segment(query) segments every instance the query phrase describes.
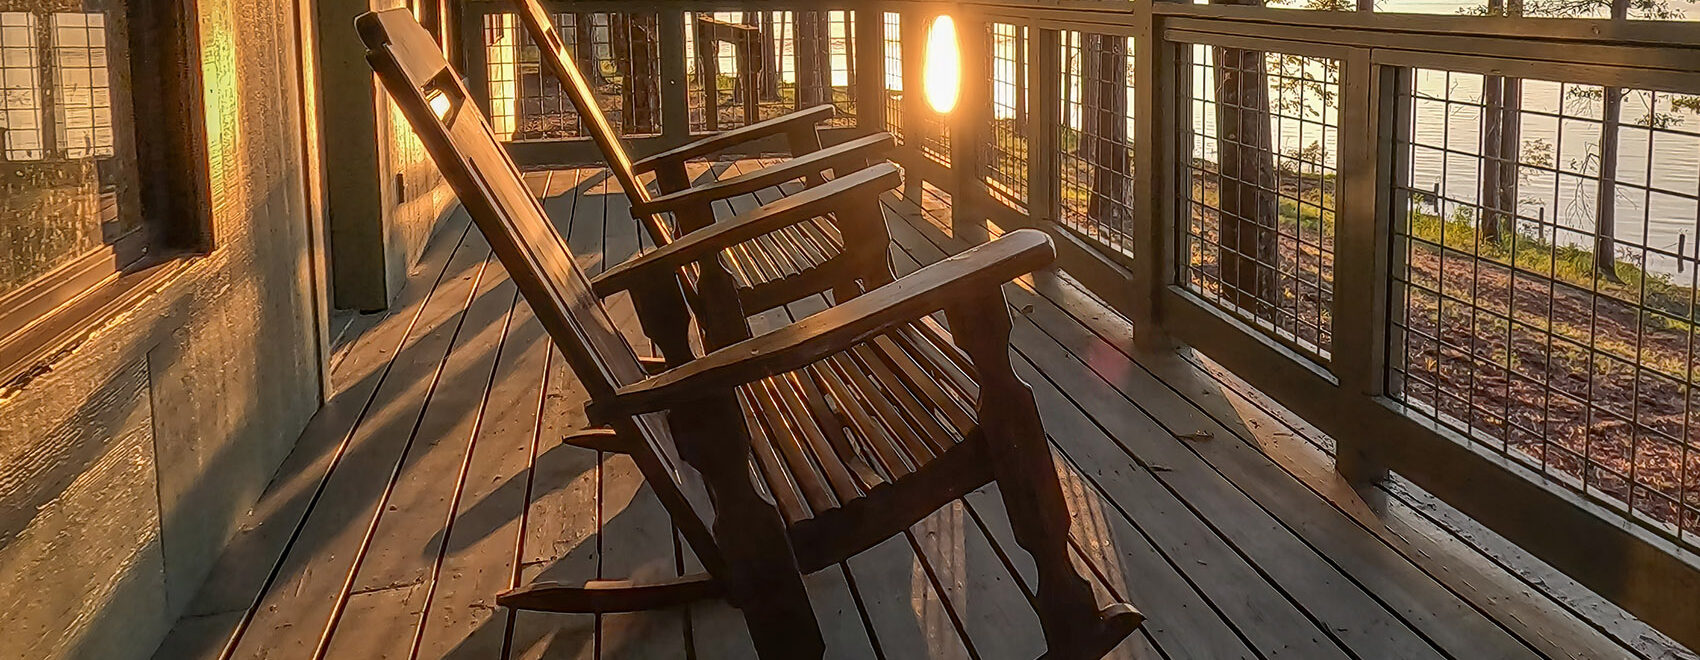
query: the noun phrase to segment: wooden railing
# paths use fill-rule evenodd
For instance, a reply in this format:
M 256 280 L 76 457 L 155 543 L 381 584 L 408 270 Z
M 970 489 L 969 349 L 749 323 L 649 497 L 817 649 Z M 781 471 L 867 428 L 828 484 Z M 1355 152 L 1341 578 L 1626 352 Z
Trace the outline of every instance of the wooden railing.
M 1396 471 L 1689 646 L 1700 646 L 1700 359 L 1696 236 L 1700 205 L 1700 25 L 1669 22 L 1311 11 L 1244 6 L 1063 0 L 1042 6 L 1011 3 L 842 2 L 833 5 L 712 3 L 561 3 L 558 23 L 584 26 L 581 62 L 598 61 L 600 78 L 636 150 L 678 143 L 693 133 L 824 101 L 839 105 L 846 135 L 886 129 L 902 138 L 898 157 L 911 176 L 948 192 L 965 236 L 975 220 L 1044 228 L 1058 239 L 1063 267 L 1131 318 L 1146 349 L 1193 346 L 1333 437 L 1339 472 L 1362 484 Z M 503 3 L 469 2 L 466 67 L 522 160 L 535 164 L 596 162 L 546 78 L 530 63 Z M 963 67 L 958 105 L 948 116 L 931 110 L 920 95 L 927 25 L 946 11 L 954 18 Z M 612 56 L 619 49 L 660 58 L 652 67 Z

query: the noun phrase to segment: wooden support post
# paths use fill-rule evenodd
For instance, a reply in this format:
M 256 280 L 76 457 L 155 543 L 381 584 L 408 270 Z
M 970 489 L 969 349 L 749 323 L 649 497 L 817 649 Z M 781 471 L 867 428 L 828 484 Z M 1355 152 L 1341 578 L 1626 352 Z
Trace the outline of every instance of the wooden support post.
M 1392 105 L 1379 91 L 1380 81 L 1368 49 L 1353 49 L 1349 58 L 1342 62 L 1341 134 L 1336 195 L 1339 211 L 1335 225 L 1337 250 L 1334 280 L 1332 365 L 1343 392 L 1371 397 L 1381 394 L 1385 344 L 1388 214 L 1380 207 L 1391 198 L 1383 196 L 1379 155 L 1381 115 L 1373 109 Z M 1376 445 L 1379 439 L 1373 429 L 1364 428 L 1357 432 L 1337 435 L 1337 470 L 1355 485 L 1366 485 L 1385 478 L 1388 471 Z
M 467 3 L 460 9 L 466 25 L 472 26 L 471 37 L 462 41 L 461 47 L 463 67 L 460 69 L 467 80 L 467 88 L 478 107 L 486 116 L 490 116 L 488 49 L 485 43 L 488 32 L 485 28 L 486 17 L 495 13 L 491 7 L 485 4 Z
M 661 90 L 661 114 L 663 143 L 670 147 L 687 143 L 690 138 L 690 127 L 688 110 L 687 61 L 684 12 L 670 9 L 663 12 L 660 18 L 660 42 L 659 46 L 661 74 L 664 83 Z
M 953 235 L 974 244 L 982 243 L 990 239 L 986 224 L 988 217 L 986 203 L 989 199 L 981 181 L 980 147 L 987 139 L 991 113 L 989 100 L 990 86 L 988 29 L 983 15 L 961 4 L 953 13 L 961 72 L 956 106 L 946 119 L 950 133 L 950 150 Z
M 1176 159 L 1183 157 L 1174 138 L 1176 121 L 1189 122 L 1190 105 L 1164 102 L 1181 97 L 1175 74 L 1181 61 L 1177 56 L 1178 47 L 1161 40 L 1152 3 L 1137 3 L 1135 24 L 1139 26 L 1134 45 L 1134 114 L 1136 118 L 1133 140 L 1134 195 L 1132 293 L 1127 307 L 1134 325 L 1136 345 L 1143 350 L 1157 352 L 1173 347 L 1174 341 L 1163 325 L 1159 304 L 1174 268 L 1179 225 L 1174 216 Z
M 1057 221 L 1057 188 L 1059 165 L 1057 141 L 1062 111 L 1060 99 L 1061 71 L 1059 34 L 1057 30 L 1030 28 L 1031 75 L 1028 79 L 1032 86 L 1027 92 L 1033 107 L 1028 113 L 1024 133 L 1027 142 L 1028 172 L 1028 210 L 1032 223 L 1041 227 Z
M 899 159 L 918 163 L 926 158 L 922 153 L 922 145 L 926 140 L 929 117 L 933 111 L 928 105 L 925 96 L 923 80 L 927 13 L 904 6 L 905 10 L 900 10 L 900 23 L 899 27 L 904 100 L 902 105 L 904 130 L 906 134 L 904 148 L 899 150 Z M 920 199 L 921 177 L 912 174 L 905 177 L 904 195 L 913 199 Z
M 855 75 L 856 117 L 859 136 L 886 130 L 886 105 L 884 101 L 883 38 L 883 10 L 876 5 L 866 5 L 873 8 L 856 10 L 853 14 L 855 18 L 853 40 L 855 44 Z

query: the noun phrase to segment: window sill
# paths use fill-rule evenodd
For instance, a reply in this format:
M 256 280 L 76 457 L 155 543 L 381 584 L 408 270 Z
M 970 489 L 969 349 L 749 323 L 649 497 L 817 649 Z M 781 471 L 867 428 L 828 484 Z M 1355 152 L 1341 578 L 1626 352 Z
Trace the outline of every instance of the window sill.
M 26 325 L 0 337 L 0 393 L 23 388 L 31 380 L 47 370 L 53 358 L 87 337 L 91 333 L 144 300 L 162 283 L 186 267 L 190 260 L 168 255 L 155 263 L 133 267 L 129 272 L 115 273 L 42 314 Z

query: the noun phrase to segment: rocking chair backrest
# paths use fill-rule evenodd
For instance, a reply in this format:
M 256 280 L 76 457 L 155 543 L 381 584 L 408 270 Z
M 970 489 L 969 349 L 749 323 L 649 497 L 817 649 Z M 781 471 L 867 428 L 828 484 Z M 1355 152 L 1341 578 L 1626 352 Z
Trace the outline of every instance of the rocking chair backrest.
M 545 67 L 558 79 L 607 163 L 612 174 L 633 203 L 640 204 L 651 200 L 647 189 L 638 181 L 631 160 L 618 136 L 607 119 L 592 89 L 567 51 L 565 42 L 539 0 L 515 0 L 521 21 L 538 47 Z M 671 243 L 672 231 L 652 215 L 640 218 L 652 240 L 659 244 Z
M 369 62 L 548 333 L 594 402 L 609 400 L 617 388 L 643 380 L 646 375 L 631 344 L 619 332 L 559 234 L 553 229 L 540 205 L 524 185 L 519 172 L 429 33 L 403 8 L 362 14 L 357 22 Z M 708 529 L 714 515 L 699 475 L 682 461 L 662 413 L 607 420 L 626 441 L 642 444 L 647 449 L 632 455 L 704 565 L 713 568 L 720 560 Z
M 513 279 L 594 399 L 609 395 L 618 387 L 641 381 L 645 375 L 634 349 L 616 328 L 559 235 L 550 224 L 538 201 L 529 194 L 516 167 L 498 142 L 461 81 L 428 34 L 405 9 L 368 13 L 359 18 L 359 31 L 369 50 L 367 58 Z

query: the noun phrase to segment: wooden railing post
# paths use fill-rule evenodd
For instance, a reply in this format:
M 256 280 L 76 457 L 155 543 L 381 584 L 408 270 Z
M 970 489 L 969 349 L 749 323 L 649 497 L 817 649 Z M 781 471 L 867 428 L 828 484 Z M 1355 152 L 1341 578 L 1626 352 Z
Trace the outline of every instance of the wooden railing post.
M 951 135 L 950 151 L 953 235 L 973 243 L 981 243 L 990 239 L 987 229 L 986 193 L 980 182 L 980 164 L 981 146 L 988 137 L 991 114 L 989 94 L 990 81 L 987 25 L 982 14 L 965 5 L 952 11 L 960 60 L 960 73 L 957 103 L 947 119 Z
M 1156 26 L 1152 0 L 1141 0 L 1136 4 L 1135 23 L 1138 28 L 1134 43 L 1135 127 L 1133 138 L 1134 189 L 1133 244 L 1132 292 L 1129 311 L 1134 324 L 1136 344 L 1146 350 L 1165 350 L 1174 344 L 1163 326 L 1160 310 L 1162 292 L 1170 280 L 1177 241 L 1177 225 L 1170 213 L 1173 188 L 1163 184 L 1173 179 L 1177 157 L 1173 126 L 1182 109 L 1162 101 L 1175 98 L 1174 75 L 1175 68 L 1174 47 L 1164 43 Z
M 1030 64 L 1028 97 L 1031 104 L 1025 129 L 1028 165 L 1028 210 L 1032 223 L 1042 227 L 1057 220 L 1057 204 L 1056 189 L 1059 176 L 1059 162 L 1056 142 L 1061 121 L 1060 82 L 1060 48 L 1057 30 L 1030 28 Z
M 928 115 L 932 111 L 925 98 L 923 61 L 925 50 L 927 12 L 916 9 L 917 5 L 903 4 L 899 10 L 904 94 L 902 111 L 906 147 L 902 150 L 911 162 L 919 162 L 926 159 L 922 152 L 929 126 Z M 904 195 L 912 199 L 919 199 L 921 181 L 914 171 L 905 177 Z
M 661 59 L 661 75 L 663 82 L 661 93 L 661 113 L 663 142 L 669 146 L 681 145 L 689 141 L 690 131 L 686 63 L 685 29 L 684 12 L 676 8 L 661 11 L 659 55 Z
M 468 88 L 476 104 L 488 116 L 490 109 L 487 50 L 485 42 L 485 16 L 492 13 L 493 9 L 490 3 L 463 3 L 458 11 L 462 14 L 461 25 L 466 32 L 459 40 L 462 54 L 460 71 L 465 76 Z
M 1382 209 L 1380 187 L 1386 163 L 1380 162 L 1381 86 L 1368 49 L 1353 49 L 1349 57 L 1341 63 L 1340 130 L 1335 232 L 1335 254 L 1332 369 L 1345 393 L 1374 397 L 1382 393 L 1386 327 L 1388 216 Z M 1351 483 L 1364 486 L 1387 477 L 1387 466 L 1378 447 L 1378 436 L 1371 427 L 1336 435 L 1336 470 Z
M 886 130 L 886 108 L 884 82 L 883 8 L 878 3 L 860 3 L 854 11 L 854 89 L 857 124 L 861 134 L 870 134 Z

